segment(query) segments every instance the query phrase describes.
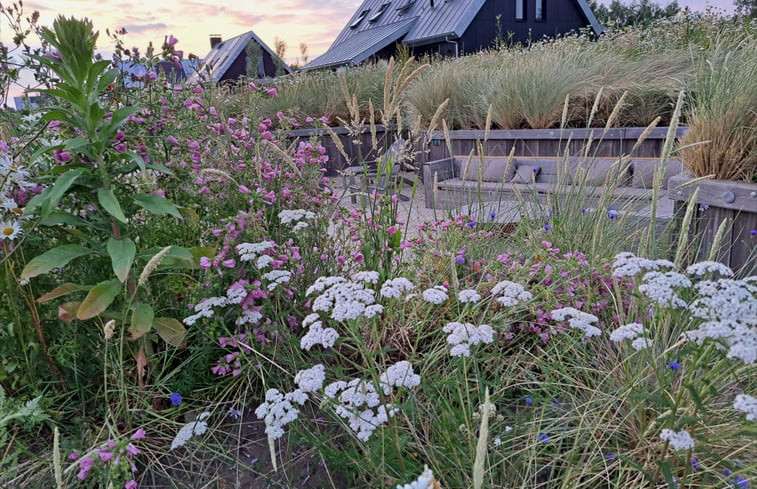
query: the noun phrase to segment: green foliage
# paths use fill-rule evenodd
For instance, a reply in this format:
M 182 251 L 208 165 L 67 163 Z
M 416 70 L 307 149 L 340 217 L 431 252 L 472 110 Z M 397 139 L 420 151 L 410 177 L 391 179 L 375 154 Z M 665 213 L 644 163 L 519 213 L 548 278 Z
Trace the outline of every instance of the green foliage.
M 656 20 L 672 17 L 678 13 L 681 8 L 676 0 L 662 6 L 653 0 L 635 0 L 630 3 L 626 3 L 619 0 L 614 0 L 608 5 L 596 3 L 596 0 L 590 0 L 589 5 L 600 23 L 605 25 L 609 24 L 618 27 L 646 25 Z

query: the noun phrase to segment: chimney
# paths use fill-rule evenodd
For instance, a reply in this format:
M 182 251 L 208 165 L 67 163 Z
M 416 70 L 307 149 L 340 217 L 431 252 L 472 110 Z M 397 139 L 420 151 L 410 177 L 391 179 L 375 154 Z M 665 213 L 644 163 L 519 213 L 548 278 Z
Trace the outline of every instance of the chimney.
M 210 35 L 210 44 L 212 50 L 214 48 L 222 42 L 222 37 L 219 35 L 212 34 L 214 35 Z

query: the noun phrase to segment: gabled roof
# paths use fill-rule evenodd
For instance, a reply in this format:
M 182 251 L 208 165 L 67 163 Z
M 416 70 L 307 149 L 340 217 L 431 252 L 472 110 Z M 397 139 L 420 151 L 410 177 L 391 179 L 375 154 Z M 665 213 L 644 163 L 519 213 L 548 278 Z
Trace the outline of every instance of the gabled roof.
M 358 65 L 385 47 L 389 46 L 407 34 L 417 19 L 413 18 L 359 32 L 350 37 L 349 41 L 332 46 L 326 53 L 307 65 L 307 69 L 315 67 L 322 68 L 346 65 Z
M 409 46 L 420 46 L 440 41 L 446 38 L 454 40 L 462 36 L 487 0 L 435 0 L 433 8 L 429 0 L 364 0 L 325 54 L 310 62 L 304 69 L 324 68 L 341 64 L 358 63 L 400 38 L 401 34 L 392 41 L 387 42 L 389 25 L 410 26 L 402 42 Z M 598 35 L 603 31 L 586 0 L 571 0 L 577 3 L 587 22 Z M 345 59 L 340 63 L 336 62 L 336 58 L 346 58 L 350 52 L 357 54 L 360 50 L 371 53 L 357 61 Z M 364 44 L 371 39 L 382 40 L 383 45 L 379 47 Z M 389 4 L 377 19 L 371 19 L 385 4 Z M 331 55 L 334 50 L 343 54 L 337 56 Z M 392 31 L 391 35 L 396 36 L 397 32 Z
M 252 30 L 237 36 L 223 41 L 211 49 L 204 59 L 204 63 L 198 70 L 197 74 L 192 77 L 193 80 L 200 73 L 205 74 L 208 66 L 210 70 L 210 75 L 213 82 L 218 83 L 241 53 L 242 54 L 250 41 L 253 40 L 266 52 L 270 55 L 274 62 L 280 62 L 288 74 L 293 72 L 280 57 L 279 58 Z

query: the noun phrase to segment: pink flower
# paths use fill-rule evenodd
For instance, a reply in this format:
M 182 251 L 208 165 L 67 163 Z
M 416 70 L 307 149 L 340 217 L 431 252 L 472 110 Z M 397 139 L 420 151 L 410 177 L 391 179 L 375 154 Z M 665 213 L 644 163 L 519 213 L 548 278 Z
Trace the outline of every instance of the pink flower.
M 201 269 L 206 270 L 210 268 L 211 267 L 211 263 L 208 257 L 204 256 L 200 258 L 200 265 Z
M 77 460 L 80 456 L 75 450 L 68 455 L 68 460 L 73 461 Z
M 101 461 L 106 462 L 110 460 L 113 456 L 113 453 L 111 452 L 105 451 L 101 451 L 99 454 Z
M 124 489 L 135 489 L 137 488 L 137 484 L 135 480 L 133 479 L 124 484 Z
M 279 93 L 278 92 L 276 88 L 270 88 L 265 91 L 266 94 L 270 96 L 275 96 Z
M 250 194 L 251 192 L 251 190 L 247 187 L 243 185 L 239 185 L 238 190 L 243 193 L 246 194 Z
M 131 439 L 134 440 L 139 440 L 144 438 L 146 434 L 145 430 L 142 428 L 138 428 L 132 436 Z
M 174 35 L 169 35 L 166 42 L 167 46 L 172 47 L 176 45 L 178 43 L 178 39 L 173 36 Z M 136 488 L 136 483 L 135 486 Z
M 220 264 L 227 268 L 233 268 L 235 265 L 235 260 L 233 259 L 229 259 L 225 260 Z

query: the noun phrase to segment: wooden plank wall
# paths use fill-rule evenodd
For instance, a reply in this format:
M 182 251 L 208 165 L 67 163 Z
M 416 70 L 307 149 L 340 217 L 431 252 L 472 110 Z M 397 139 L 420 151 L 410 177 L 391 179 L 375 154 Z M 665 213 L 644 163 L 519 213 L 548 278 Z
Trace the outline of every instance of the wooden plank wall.
M 561 131 L 557 129 L 535 130 L 491 130 L 484 144 L 485 131 L 479 130 L 465 130 L 449 131 L 453 156 L 468 155 L 472 149 L 477 152 L 478 141 L 482 142 L 485 154 L 491 156 L 507 156 L 514 145 L 516 156 L 561 156 L 567 147 L 571 156 L 584 154 L 587 141 L 592 138 L 589 155 L 599 157 L 617 157 L 623 154 L 630 154 L 638 138 L 646 128 L 618 128 L 605 132 L 601 129 L 569 129 Z M 372 149 L 370 132 L 367 127 L 357 134 L 351 134 L 346 128 L 334 128 L 349 157 L 349 162 L 341 155 L 330 136 L 320 129 L 309 129 L 295 130 L 288 133 L 289 141 L 307 140 L 313 136 L 324 145 L 329 156 L 326 175 L 335 177 L 341 169 L 375 159 L 378 153 Z M 416 166 L 420 167 L 424 162 L 438 160 L 450 156 L 443 133 L 439 131 L 431 133 L 428 146 L 420 143 L 416 145 Z M 652 130 L 646 139 L 632 154 L 638 157 L 660 157 L 668 128 L 663 127 Z M 377 126 L 378 147 L 390 146 L 396 136 L 395 131 L 391 129 L 388 134 L 383 126 Z M 677 128 L 676 136 L 680 137 L 685 134 L 686 128 Z

